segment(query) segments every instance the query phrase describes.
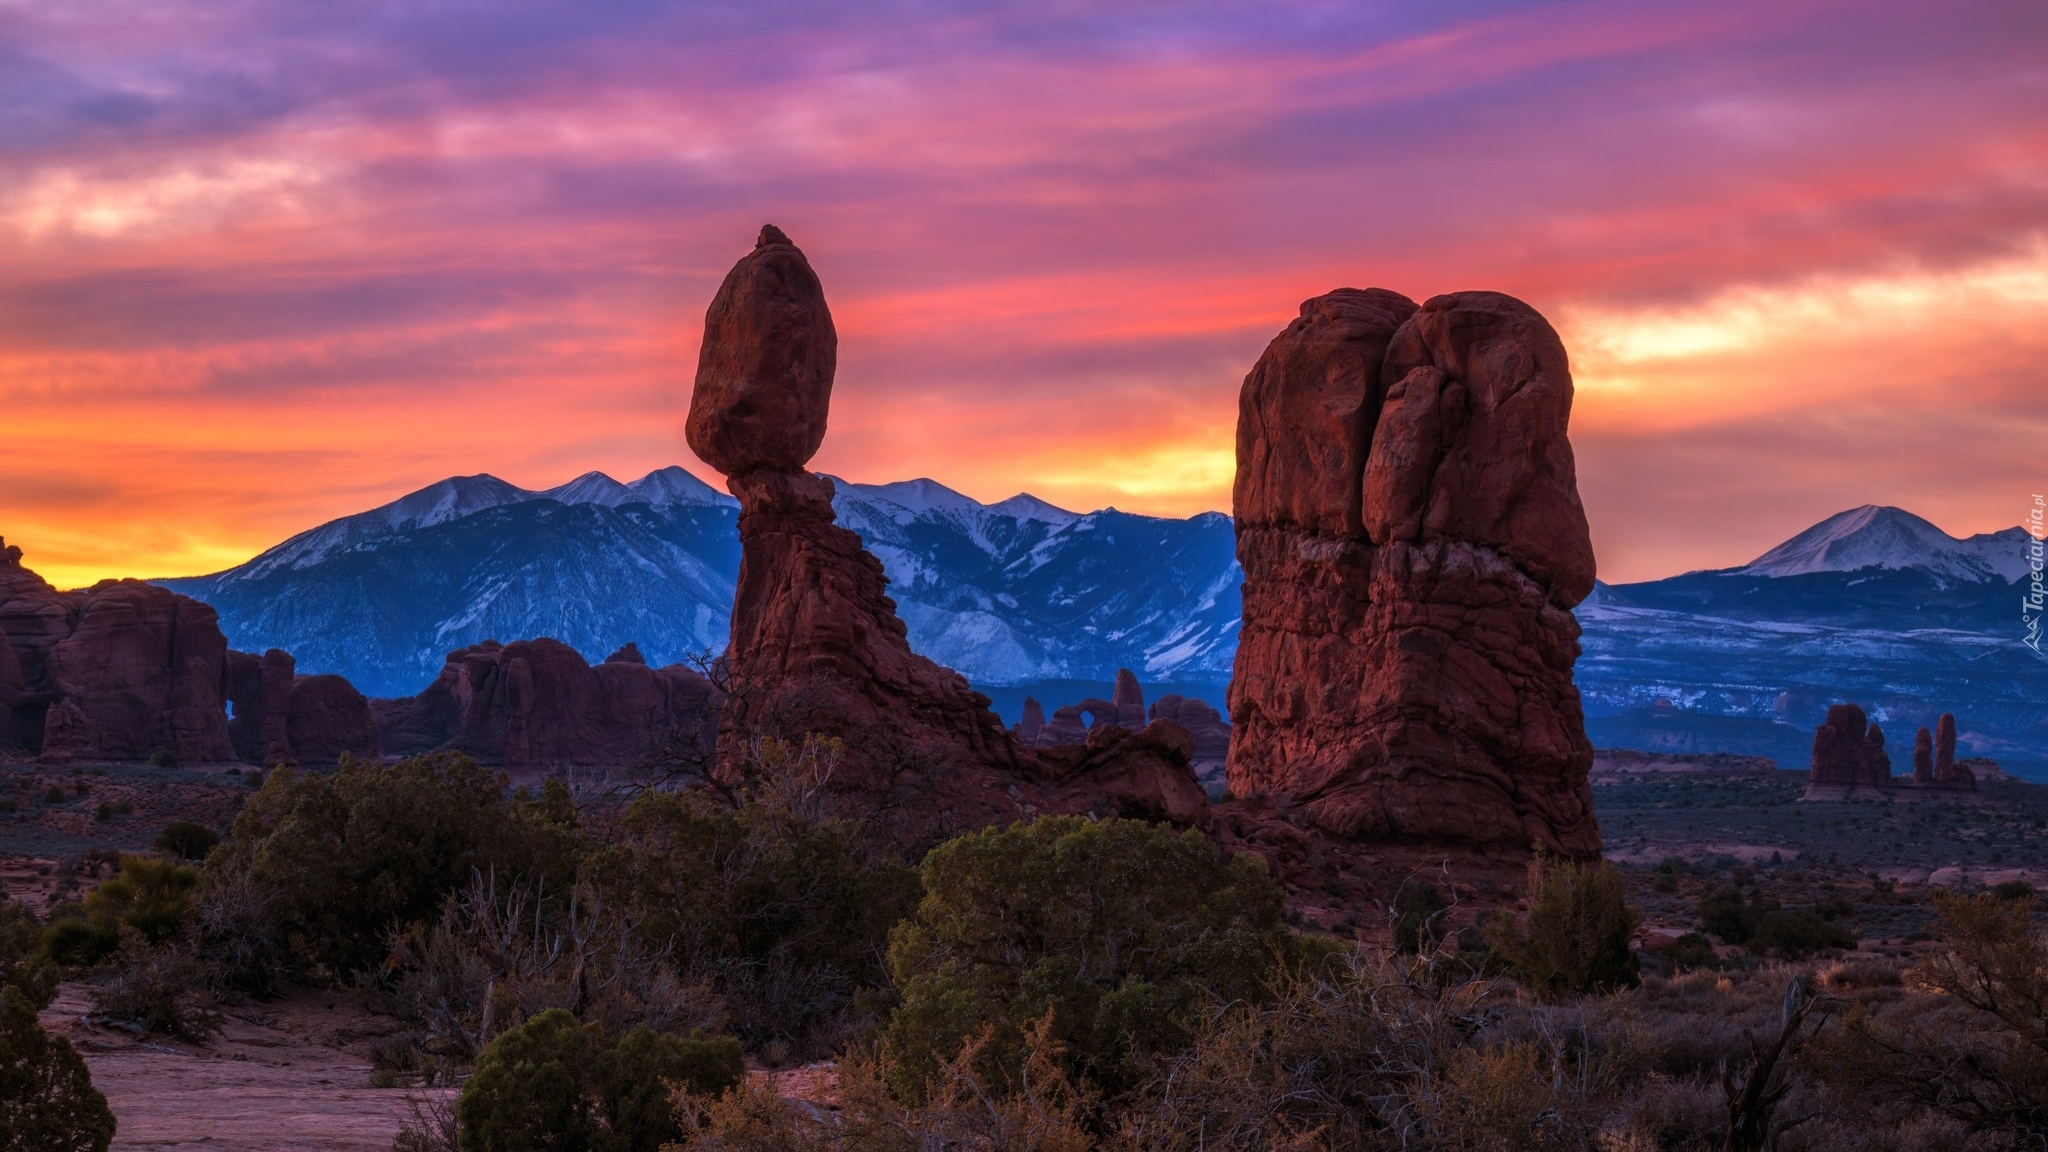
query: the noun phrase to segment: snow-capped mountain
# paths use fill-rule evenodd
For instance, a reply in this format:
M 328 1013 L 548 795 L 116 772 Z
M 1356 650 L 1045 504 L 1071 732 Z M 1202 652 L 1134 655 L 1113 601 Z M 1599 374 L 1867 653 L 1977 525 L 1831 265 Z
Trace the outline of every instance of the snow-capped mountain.
M 1577 613 L 1585 634 L 1577 677 L 1596 744 L 1766 753 L 1796 767 L 1828 702 L 1855 699 L 1903 740 L 1944 710 L 1959 715 L 1964 749 L 2022 761 L 2048 741 L 2048 664 L 2020 646 L 2014 583 L 2026 536 L 2018 529 L 1959 540 L 1899 509 L 1862 508 L 1825 520 L 1746 566 L 1629 585 L 1600 585 Z M 304 532 L 243 565 L 211 576 L 161 582 L 216 606 L 231 643 L 245 650 L 290 649 L 304 672 L 339 671 L 372 695 L 412 694 L 436 674 L 447 651 L 488 638 L 558 637 L 596 660 L 630 640 L 657 664 L 723 648 L 739 556 L 736 502 L 677 467 L 625 484 L 593 472 L 554 489 L 527 491 L 488 476 L 450 478 L 374 510 Z M 1107 679 L 1123 666 L 1150 682 L 1220 685 L 1228 679 L 1241 621 L 1240 579 L 1230 518 L 1214 512 L 1183 520 L 1061 509 L 1024 494 L 987 506 L 929 479 L 868 486 L 834 479 L 836 514 L 882 561 L 914 647 L 989 687 Z
M 627 484 L 595 471 L 546 491 L 525 490 L 488 475 L 448 478 L 386 505 L 299 534 L 242 565 L 210 576 L 159 581 L 216 607 L 232 644 L 246 650 L 277 646 L 294 652 L 303 671 L 339 671 L 372 695 L 410 694 L 432 678 L 449 650 L 483 640 L 553 635 L 596 659 L 630 640 L 658 664 L 723 647 L 737 567 L 736 501 L 673 466 Z M 1240 611 L 1231 522 L 1218 513 L 1185 521 L 1134 516 L 1111 509 L 1079 515 L 1023 494 L 988 506 L 927 479 L 864 486 L 835 479 L 835 509 L 883 562 L 914 646 L 982 684 L 1014 684 L 1046 678 L 1103 676 L 1130 666 L 1153 678 L 1227 678 Z
M 1896 507 L 1865 505 L 1829 517 L 1774 548 L 1733 573 L 1748 576 L 1784 577 L 1821 572 L 1850 572 L 1870 568 L 1924 571 L 1944 581 L 1976 583 L 1994 579 L 2010 582 L 2027 570 L 2027 534 L 2019 527 L 1957 539 L 1926 520 Z

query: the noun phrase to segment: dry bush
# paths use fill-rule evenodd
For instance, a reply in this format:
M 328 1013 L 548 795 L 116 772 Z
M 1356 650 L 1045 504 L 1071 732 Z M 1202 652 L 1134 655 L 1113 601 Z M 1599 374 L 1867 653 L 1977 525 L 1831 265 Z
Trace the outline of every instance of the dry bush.
M 683 984 L 666 949 L 642 939 L 638 922 L 622 914 L 584 884 L 573 887 L 565 900 L 550 899 L 538 881 L 501 882 L 494 873 L 476 872 L 464 888 L 448 896 L 439 919 L 425 927 L 393 932 L 388 940 L 391 960 L 385 975 L 359 982 L 366 1005 L 414 1026 L 423 1069 L 471 1058 L 496 1036 L 551 1008 L 562 1008 L 615 1036 L 641 1024 L 663 1033 L 721 1029 L 726 1019 L 721 1002 L 707 988 Z
M 1025 1056 L 1015 1073 L 1000 1084 L 990 1083 L 982 1051 L 993 1030 L 964 1046 L 924 1084 L 917 1103 L 902 1102 L 888 1087 L 895 1074 L 884 1054 L 861 1054 L 841 1063 L 838 1113 L 779 1097 L 766 1087 L 743 1084 L 715 1099 L 678 1093 L 676 1112 L 692 1118 L 682 1142 L 666 1147 L 682 1152 L 924 1152 L 928 1149 L 974 1149 L 978 1152 L 1088 1152 L 1097 1147 L 1088 1124 L 1099 1103 L 1094 1094 L 1068 1077 L 1066 1056 L 1051 1035 L 1051 1014 L 1025 1030 Z
M 2002 900 L 1992 895 L 1935 896 L 1943 930 L 1944 948 L 1908 974 L 1909 996 L 1859 1005 L 1847 1015 L 1842 1032 L 1826 1050 L 1827 1083 L 1840 1111 L 1908 1120 L 1942 1116 L 1961 1128 L 1966 1140 L 1956 1147 L 2048 1148 L 2048 950 L 2035 923 L 2033 899 Z
M 164 1035 L 196 1044 L 204 1042 L 220 1031 L 223 1019 L 211 987 L 216 982 L 197 942 L 189 936 L 153 944 L 135 930 L 125 926 L 121 929 L 120 968 L 93 991 L 93 1022 L 141 1035 Z

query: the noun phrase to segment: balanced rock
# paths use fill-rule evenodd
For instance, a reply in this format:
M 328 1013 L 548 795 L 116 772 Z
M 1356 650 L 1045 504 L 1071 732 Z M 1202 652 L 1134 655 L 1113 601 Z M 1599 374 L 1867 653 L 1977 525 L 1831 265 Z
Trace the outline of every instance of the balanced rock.
M 1594 856 L 1601 847 L 1587 777 L 1593 755 L 1572 675 L 1580 631 L 1570 611 L 1593 586 L 1593 557 L 1566 430 L 1573 389 L 1562 343 L 1538 312 L 1507 296 L 1476 291 L 1436 297 L 1421 306 L 1391 291 L 1342 289 L 1307 302 L 1248 374 L 1241 394 L 1234 510 L 1244 585 L 1244 619 L 1230 693 L 1229 785 L 1237 795 L 1285 799 L 1327 834 L 1527 849 L 1532 842 L 1566 856 Z
M 686 430 L 687 443 L 703 460 L 730 476 L 765 470 L 788 472 L 801 469 L 822 445 L 836 363 L 837 338 L 821 285 L 805 256 L 780 230 L 769 224 L 762 229 L 754 250 L 729 272 L 708 310 Z
M 834 794 L 864 805 L 900 841 L 923 842 L 1048 806 L 1077 810 L 1101 800 L 1135 813 L 1177 811 L 1183 798 L 1141 759 L 1174 764 L 1174 781 L 1200 792 L 1178 744 L 1146 736 L 1051 761 L 1021 744 L 960 675 L 912 652 L 881 566 L 856 534 L 837 525 L 830 481 L 802 470 L 825 436 L 837 339 L 821 287 L 805 256 L 771 225 L 728 274 L 709 308 L 686 429 L 689 446 L 727 477 L 727 487 L 740 502 L 741 560 L 726 658 L 731 686 L 717 744 L 721 772 L 744 777 L 763 738 L 835 738 L 842 743 L 828 786 Z
M 213 608 L 139 580 L 108 580 L 81 591 L 59 592 L 21 564 L 21 550 L 0 543 L 0 649 L 0 704 L 7 705 L 0 738 L 7 746 L 55 760 L 141 760 L 163 751 L 189 763 L 228 761 L 234 757 L 224 706 L 227 646 Z

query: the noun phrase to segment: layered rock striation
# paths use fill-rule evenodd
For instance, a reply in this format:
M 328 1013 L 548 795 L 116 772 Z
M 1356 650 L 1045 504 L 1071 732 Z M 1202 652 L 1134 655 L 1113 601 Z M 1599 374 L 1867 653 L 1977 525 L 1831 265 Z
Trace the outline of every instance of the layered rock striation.
M 825 736 L 843 742 L 828 784 L 837 795 L 869 798 L 866 807 L 906 841 L 923 840 L 1045 809 L 1115 811 L 1191 820 L 1205 816 L 1206 800 L 1187 766 L 1184 735 L 1148 730 L 1062 750 L 1034 751 L 1012 735 L 962 676 L 912 652 L 879 562 L 854 533 L 835 524 L 831 482 L 804 469 L 825 435 L 838 343 L 821 284 L 802 252 L 771 225 L 725 279 L 709 308 L 685 434 L 694 452 L 727 477 L 727 487 L 740 502 L 741 559 L 726 660 L 731 683 L 719 735 L 719 764 L 730 773 L 744 773 L 759 738 Z
M 213 609 L 197 601 L 136 580 L 109 580 L 79 591 L 61 593 L 21 564 L 21 549 L 0 543 L 0 746 L 52 760 L 142 760 L 164 752 L 185 763 L 225 762 L 234 757 L 225 711 L 227 645 Z
M 1250 371 L 1241 392 L 1233 502 L 1244 583 L 1244 620 L 1231 687 L 1228 779 L 1233 793 L 1298 807 L 1316 830 L 1332 835 L 1526 849 L 1589 857 L 1601 848 L 1586 778 L 1593 755 L 1572 675 L 1580 631 L 1570 611 L 1593 587 L 1594 559 L 1566 432 L 1573 391 L 1565 350 L 1544 317 L 1517 299 L 1489 292 L 1454 293 L 1419 305 L 1392 291 L 1342 289 L 1308 301 Z

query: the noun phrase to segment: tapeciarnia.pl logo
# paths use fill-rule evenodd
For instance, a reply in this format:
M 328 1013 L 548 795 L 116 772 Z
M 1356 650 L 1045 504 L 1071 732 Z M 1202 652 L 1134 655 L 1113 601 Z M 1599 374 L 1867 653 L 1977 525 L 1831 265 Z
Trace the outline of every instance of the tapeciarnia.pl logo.
M 2029 583 L 2022 606 L 2023 643 L 2040 655 L 2041 649 L 2044 608 L 2048 608 L 2048 588 L 2044 588 L 2044 541 L 2048 541 L 2048 523 L 2044 523 L 2044 512 L 2048 512 L 2043 494 L 2033 494 L 2033 503 L 2026 519 L 2026 530 L 2029 536 L 2028 553 Z

